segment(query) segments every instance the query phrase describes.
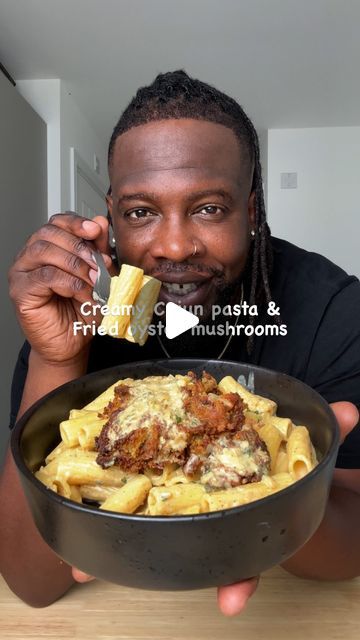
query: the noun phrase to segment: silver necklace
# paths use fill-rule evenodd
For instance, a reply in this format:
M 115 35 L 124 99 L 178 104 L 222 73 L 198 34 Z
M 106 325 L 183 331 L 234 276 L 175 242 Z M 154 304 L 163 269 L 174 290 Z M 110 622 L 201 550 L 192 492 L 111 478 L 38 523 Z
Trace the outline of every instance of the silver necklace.
M 220 360 L 228 348 L 234 334 L 232 333 L 231 333 L 226 342 L 224 347 L 221 352 L 216 358 L 216 360 Z M 160 345 L 163 351 L 168 359 L 171 359 L 172 357 L 167 350 L 160 337 L 159 334 L 156 334 Z M 241 285 L 241 294 L 240 307 L 242 306 L 243 300 L 244 291 L 243 286 L 243 282 Z M 236 319 L 235 324 L 233 325 L 234 329 L 237 326 L 238 322 L 240 316 L 238 315 Z

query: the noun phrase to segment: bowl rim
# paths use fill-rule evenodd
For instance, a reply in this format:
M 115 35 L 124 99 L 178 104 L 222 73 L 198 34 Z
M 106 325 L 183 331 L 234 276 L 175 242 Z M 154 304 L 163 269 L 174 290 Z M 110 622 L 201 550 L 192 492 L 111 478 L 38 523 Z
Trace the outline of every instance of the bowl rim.
M 254 510 L 261 504 L 266 504 L 270 506 L 277 500 L 279 495 L 294 495 L 304 486 L 312 481 L 328 465 L 328 461 L 335 455 L 340 443 L 340 432 L 337 420 L 328 403 L 318 392 L 304 382 L 288 374 L 249 363 L 244 363 L 233 360 L 217 360 L 201 358 L 173 358 L 169 359 L 159 358 L 124 363 L 90 373 L 65 383 L 43 396 L 30 406 L 17 422 L 12 430 L 10 441 L 11 451 L 18 471 L 34 485 L 44 496 L 58 504 L 76 511 L 97 517 L 109 517 L 116 520 L 134 522 L 179 523 L 224 518 Z M 102 510 L 94 506 L 81 504 L 59 495 L 47 487 L 35 477 L 25 463 L 21 454 L 20 444 L 23 432 L 29 419 L 45 401 L 49 400 L 70 385 L 80 384 L 89 379 L 97 377 L 102 373 L 135 365 L 141 367 L 165 363 L 169 366 L 169 362 L 174 363 L 174 370 L 177 363 L 196 363 L 220 364 L 241 365 L 254 372 L 259 371 L 272 374 L 276 373 L 282 380 L 293 381 L 305 387 L 323 408 L 328 416 L 332 431 L 332 440 L 328 452 L 316 466 L 306 475 L 292 484 L 274 493 L 246 504 L 216 511 L 188 515 L 156 516 L 136 514 L 127 514 L 106 510 Z

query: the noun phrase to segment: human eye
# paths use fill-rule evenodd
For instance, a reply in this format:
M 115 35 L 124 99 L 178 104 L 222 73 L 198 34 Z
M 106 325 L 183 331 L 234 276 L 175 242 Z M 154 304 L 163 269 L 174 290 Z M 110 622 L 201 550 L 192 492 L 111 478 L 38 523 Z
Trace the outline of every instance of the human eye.
M 138 207 L 140 208 L 133 209 L 124 213 L 125 218 L 134 222 L 140 222 L 149 218 L 153 216 L 154 215 L 149 209 L 142 207 Z
M 225 208 L 219 205 L 211 204 L 207 204 L 209 205 L 204 205 L 196 210 L 195 212 L 196 214 L 200 214 L 202 217 L 214 219 L 222 218 L 224 216 L 225 212 Z

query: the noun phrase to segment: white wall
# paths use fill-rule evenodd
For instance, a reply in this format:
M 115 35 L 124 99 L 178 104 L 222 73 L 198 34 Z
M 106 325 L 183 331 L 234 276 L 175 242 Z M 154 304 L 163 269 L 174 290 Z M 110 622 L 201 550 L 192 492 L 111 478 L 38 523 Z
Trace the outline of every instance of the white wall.
M 1 303 L 0 326 L 0 351 L 1 355 L 0 368 L 1 379 L 0 392 L 0 467 L 2 461 L 8 436 L 11 380 L 18 354 L 24 338 L 16 319 L 15 311 L 8 294 L 7 272 L 15 257 L 31 234 L 47 220 L 47 131 L 43 120 L 29 105 L 4 75 L 0 71 L 0 183 L 1 205 L 0 228 L 0 295 Z
M 306 249 L 321 253 L 350 273 L 360 276 L 360 217 L 359 196 L 360 174 L 360 127 L 269 130 L 268 139 L 268 218 L 273 235 L 283 238 Z M 298 189 L 280 189 L 280 172 L 298 172 Z
M 41 117 L 47 125 L 47 147 L 48 169 L 47 181 L 48 191 L 48 216 L 61 211 L 61 173 L 60 150 L 61 146 L 60 137 L 60 79 L 37 79 L 35 80 L 24 80 L 18 81 L 16 86 L 18 90 L 34 109 Z
M 47 124 L 48 170 L 48 215 L 71 209 L 71 203 L 70 186 L 71 182 L 70 167 L 70 148 L 74 146 L 82 158 L 92 169 L 95 153 L 100 163 L 100 178 L 106 191 L 108 186 L 107 163 L 107 150 L 108 140 L 101 140 L 90 124 L 85 114 L 81 112 L 63 81 L 56 79 L 47 79 L 45 80 L 23 80 L 17 82 L 17 87 L 20 92 Z
M 60 101 L 60 128 L 61 150 L 61 206 L 63 211 L 71 209 L 70 185 L 71 181 L 70 173 L 71 169 L 70 164 L 70 148 L 74 146 L 84 161 L 93 169 L 94 153 L 98 157 L 100 165 L 100 172 L 99 177 L 103 183 L 105 192 L 107 191 L 109 180 L 107 170 L 107 147 L 112 132 L 110 130 L 108 140 L 101 140 L 91 126 L 84 113 L 81 112 L 63 82 L 61 82 Z

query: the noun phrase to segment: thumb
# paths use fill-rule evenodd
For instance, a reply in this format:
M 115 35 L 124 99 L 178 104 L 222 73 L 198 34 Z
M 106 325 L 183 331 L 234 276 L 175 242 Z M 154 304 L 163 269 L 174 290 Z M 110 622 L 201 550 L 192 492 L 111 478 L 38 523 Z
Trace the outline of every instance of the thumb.
M 355 405 L 349 402 L 342 401 L 344 402 L 333 402 L 330 406 L 338 422 L 340 430 L 341 438 L 341 443 L 350 432 L 357 424 L 359 420 L 359 413 Z
M 217 598 L 220 611 L 226 616 L 233 616 L 242 612 L 251 596 L 254 594 L 258 585 L 259 577 L 255 577 L 244 581 L 230 585 L 218 587 L 218 593 Z
M 110 249 L 108 236 L 109 228 L 109 223 L 106 217 L 102 215 L 98 215 L 93 218 L 92 221 L 97 223 L 101 228 L 101 232 L 97 238 L 93 241 L 99 251 L 102 253 L 110 255 Z
M 101 228 L 101 233 L 93 242 L 98 250 L 101 252 L 106 266 L 111 276 L 117 275 L 117 272 L 112 262 L 111 255 L 111 249 L 109 243 L 109 223 L 106 217 L 102 215 L 93 217 L 93 221 L 96 222 Z
M 72 567 L 72 574 L 73 578 L 76 582 L 83 583 L 91 581 L 95 579 L 94 577 L 89 575 L 74 567 Z

